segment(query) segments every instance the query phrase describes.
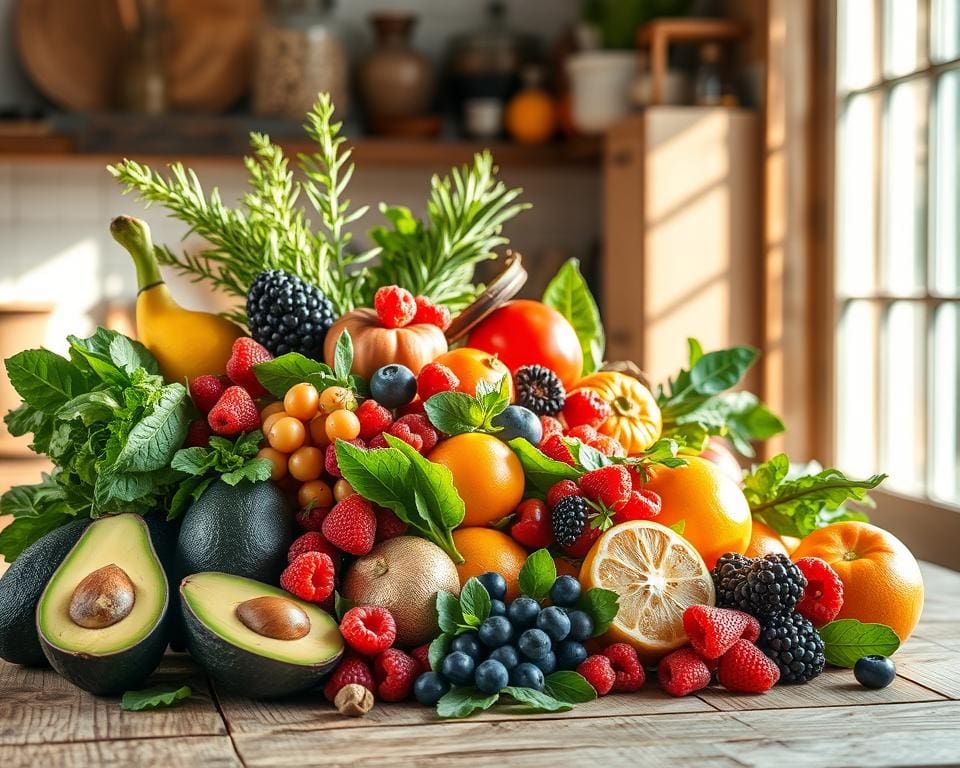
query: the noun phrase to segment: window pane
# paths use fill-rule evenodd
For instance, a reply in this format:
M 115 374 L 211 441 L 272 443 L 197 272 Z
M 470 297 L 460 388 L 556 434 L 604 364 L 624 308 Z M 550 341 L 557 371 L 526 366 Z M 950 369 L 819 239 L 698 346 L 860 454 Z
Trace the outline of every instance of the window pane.
M 960 408 L 957 403 L 960 399 L 960 305 L 950 304 L 941 306 L 936 315 L 932 348 L 932 364 L 933 386 L 930 419 L 932 430 L 931 450 L 932 476 L 931 496 L 960 505 Z
M 877 444 L 878 440 L 876 374 L 878 362 L 876 352 L 879 320 L 877 306 L 864 301 L 854 301 L 847 305 L 841 316 L 837 353 L 838 386 L 837 407 L 838 431 L 838 463 L 843 470 L 855 476 L 867 476 L 877 471 Z
M 931 57 L 936 62 L 949 60 L 960 56 L 960 0 L 933 0 L 931 11 Z
M 906 74 L 916 68 L 918 60 L 917 51 L 918 34 L 917 29 L 918 17 L 916 0 L 884 0 L 884 42 L 883 63 L 884 73 L 889 76 L 897 76 Z
M 874 13 L 874 0 L 840 0 L 838 37 L 839 49 L 839 82 L 841 86 L 848 89 L 860 87 L 872 83 L 876 78 L 875 66 Z
M 839 136 L 838 159 L 838 207 L 837 226 L 838 248 L 838 284 L 841 294 L 854 295 L 873 291 L 876 284 L 876 217 L 874 193 L 876 183 L 875 162 L 877 97 L 868 94 L 852 97 L 843 113 Z
M 934 127 L 934 156 L 931 165 L 933 176 L 932 186 L 933 198 L 931 202 L 933 263 L 933 286 L 936 291 L 945 294 L 960 294 L 960 208 L 960 156 L 957 145 L 960 134 L 960 70 L 952 70 L 940 76 L 937 88 L 936 113 Z
M 924 155 L 926 144 L 923 129 L 927 118 L 921 112 L 925 105 L 923 82 L 911 81 L 897 86 L 891 91 L 886 112 L 885 171 L 885 193 L 883 255 L 883 282 L 886 289 L 895 293 L 911 294 L 923 288 L 922 260 L 924 247 L 922 221 L 924 198 Z
M 926 401 L 924 388 L 925 372 L 923 368 L 924 339 L 923 306 L 915 302 L 897 302 L 890 306 L 886 319 L 882 374 L 882 444 L 881 465 L 890 475 L 889 485 L 893 489 L 918 495 L 924 491 L 926 456 L 924 437 Z

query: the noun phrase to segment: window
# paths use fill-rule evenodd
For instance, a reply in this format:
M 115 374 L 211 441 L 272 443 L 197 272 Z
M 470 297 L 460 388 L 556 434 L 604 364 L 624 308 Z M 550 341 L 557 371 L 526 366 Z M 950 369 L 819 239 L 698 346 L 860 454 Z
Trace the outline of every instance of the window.
M 837 0 L 836 220 L 836 431 L 838 464 L 847 472 L 864 476 L 882 469 L 890 474 L 889 488 L 905 494 L 960 506 L 960 182 L 960 0 Z

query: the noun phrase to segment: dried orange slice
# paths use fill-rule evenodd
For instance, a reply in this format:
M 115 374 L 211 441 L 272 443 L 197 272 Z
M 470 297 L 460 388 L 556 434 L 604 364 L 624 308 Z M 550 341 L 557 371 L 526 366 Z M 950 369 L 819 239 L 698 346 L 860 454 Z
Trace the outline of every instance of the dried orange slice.
M 650 664 L 687 642 L 682 620 L 684 611 L 690 604 L 715 604 L 715 592 L 711 575 L 702 558 L 690 543 L 671 529 L 652 521 L 631 521 L 611 528 L 596 541 L 584 561 L 580 577 L 584 589 L 599 587 L 615 591 L 619 596 L 619 611 L 605 638 L 612 642 L 625 642 L 635 647 L 644 664 Z

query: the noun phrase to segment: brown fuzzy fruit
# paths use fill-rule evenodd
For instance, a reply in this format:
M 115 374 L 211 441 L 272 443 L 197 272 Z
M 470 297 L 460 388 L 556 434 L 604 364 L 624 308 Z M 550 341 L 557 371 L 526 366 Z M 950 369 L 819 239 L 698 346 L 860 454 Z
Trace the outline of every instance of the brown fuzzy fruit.
M 436 595 L 441 589 L 459 595 L 460 584 L 456 566 L 443 550 L 427 540 L 412 536 L 400 536 L 380 543 L 368 554 L 357 559 L 347 572 L 343 584 L 343 596 L 357 605 L 377 605 L 387 608 L 393 616 L 397 627 L 396 646 L 410 648 L 431 641 L 439 632 L 436 610 Z

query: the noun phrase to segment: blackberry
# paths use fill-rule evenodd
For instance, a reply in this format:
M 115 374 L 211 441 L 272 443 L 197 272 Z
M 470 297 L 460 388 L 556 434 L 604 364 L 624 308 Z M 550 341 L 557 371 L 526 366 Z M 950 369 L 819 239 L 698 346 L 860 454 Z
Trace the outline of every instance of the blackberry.
M 298 352 L 310 358 L 322 360 L 324 341 L 328 330 L 335 320 L 333 305 L 317 287 L 304 282 L 294 274 L 281 270 L 270 270 L 259 273 L 247 293 L 246 309 L 251 336 L 276 356 L 291 352 Z
M 756 644 L 780 668 L 780 683 L 804 683 L 818 676 L 825 666 L 824 644 L 820 636 L 810 621 L 795 612 L 764 620 L 761 624 L 761 632 Z
M 803 594 L 807 581 L 800 570 L 787 555 L 774 552 L 756 560 L 743 570 L 743 577 L 735 586 L 735 607 L 760 618 L 792 613 Z
M 574 543 L 583 531 L 588 522 L 589 505 L 586 499 L 580 496 L 566 496 L 561 499 L 554 508 L 552 514 L 552 524 L 555 540 L 562 546 L 569 546 Z
M 514 375 L 516 402 L 530 410 L 538 416 L 554 416 L 560 412 L 565 404 L 566 396 L 564 386 L 555 372 L 543 365 L 527 365 L 519 367 Z
M 726 553 L 719 558 L 711 573 L 716 591 L 716 607 L 731 608 L 737 608 L 736 588 L 745 578 L 745 572 L 754 560 L 738 553 Z

